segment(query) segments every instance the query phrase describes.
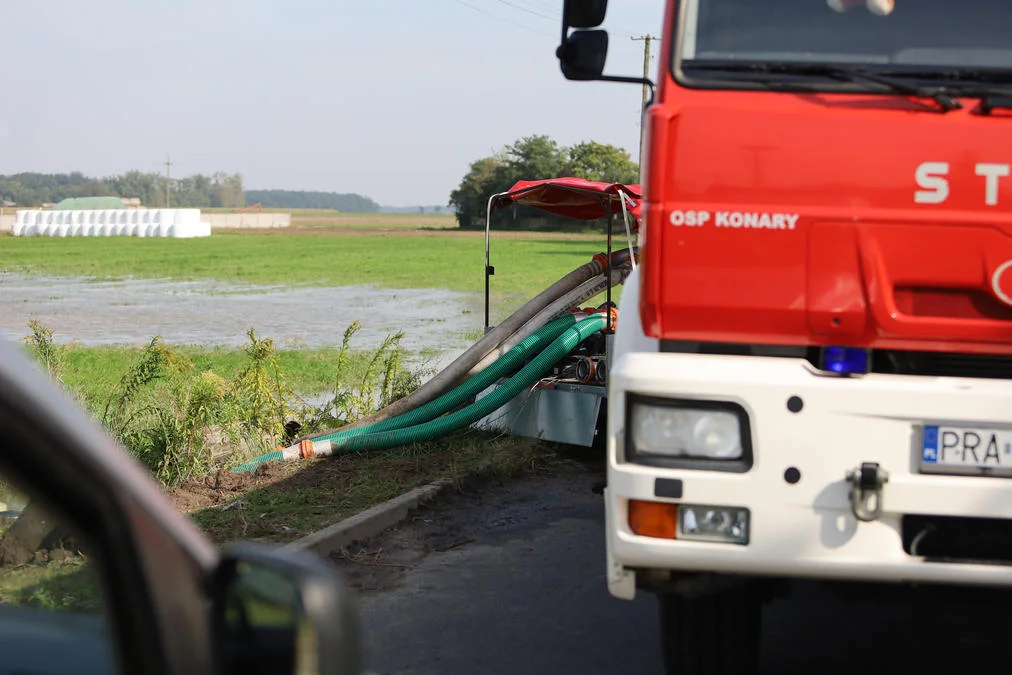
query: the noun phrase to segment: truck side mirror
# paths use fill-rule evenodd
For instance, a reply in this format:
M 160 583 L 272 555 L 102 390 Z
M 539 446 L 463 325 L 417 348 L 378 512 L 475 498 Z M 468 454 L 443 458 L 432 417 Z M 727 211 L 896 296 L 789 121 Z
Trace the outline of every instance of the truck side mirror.
M 308 675 L 359 675 L 361 671 L 361 648 L 357 615 L 350 595 L 336 571 L 321 559 L 308 554 L 252 544 L 237 544 L 226 550 L 211 582 L 212 620 L 218 671 L 224 675 L 254 675 L 258 673 L 296 673 Z
M 595 28 L 604 22 L 607 8 L 607 0 L 564 0 L 563 15 L 563 20 L 566 27 L 581 28 Z
M 567 36 L 556 52 L 560 62 L 561 70 L 566 78 L 572 80 L 593 80 L 601 77 L 604 69 L 607 56 L 608 44 L 608 33 L 604 30 L 578 30 Z

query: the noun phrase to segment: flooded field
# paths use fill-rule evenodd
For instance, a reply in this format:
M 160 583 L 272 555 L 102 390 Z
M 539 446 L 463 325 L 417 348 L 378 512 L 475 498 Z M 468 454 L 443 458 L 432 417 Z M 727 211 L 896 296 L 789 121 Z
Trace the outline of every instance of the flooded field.
M 149 280 L 101 281 L 0 273 L 0 335 L 16 341 L 29 334 L 28 321 L 35 318 L 53 330 L 56 342 L 86 345 L 139 345 L 159 334 L 168 345 L 238 346 L 247 343 L 246 331 L 253 327 L 260 337 L 272 337 L 279 348 L 338 346 L 348 325 L 356 320 L 363 324 L 352 345 L 364 350 L 379 346 L 386 335 L 400 331 L 405 334 L 401 344 L 412 354 L 439 358 L 457 354 L 472 343 L 466 336 L 481 331 L 483 319 L 481 295 L 429 289 L 391 290 L 363 286 L 298 288 L 230 285 L 211 281 L 186 282 Z

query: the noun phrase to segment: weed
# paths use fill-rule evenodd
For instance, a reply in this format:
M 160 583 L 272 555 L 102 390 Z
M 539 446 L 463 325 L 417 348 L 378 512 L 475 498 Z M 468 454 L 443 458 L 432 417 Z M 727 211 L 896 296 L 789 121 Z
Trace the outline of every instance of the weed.
M 36 319 L 30 319 L 28 324 L 32 334 L 24 339 L 29 343 L 32 353 L 42 368 L 57 382 L 62 382 L 63 371 L 66 363 L 66 353 L 64 348 L 56 345 L 53 341 L 53 331 Z
M 257 338 L 255 330 L 251 328 L 247 333 L 251 343 L 244 348 L 249 363 L 232 384 L 230 394 L 236 405 L 237 421 L 252 433 L 261 432 L 273 438 L 281 438 L 294 393 L 286 384 L 284 374 L 276 357 L 273 340 L 269 338 Z
M 164 376 L 166 367 L 169 362 L 168 349 L 161 344 L 159 336 L 155 336 L 145 347 L 140 357 L 121 378 L 116 389 L 108 398 L 100 420 L 116 438 L 121 438 L 134 418 L 147 410 L 132 410 L 132 405 L 139 392 L 153 382 Z
M 115 384 L 109 385 L 102 404 L 90 406 L 99 421 L 120 444 L 149 467 L 162 484 L 173 485 L 187 478 L 203 476 L 225 466 L 234 466 L 283 443 L 290 434 L 290 425 L 308 432 L 324 427 L 340 426 L 379 409 L 416 389 L 422 376 L 404 366 L 404 353 L 400 345 L 403 334 L 392 334 L 364 361 L 352 351 L 351 342 L 361 325 L 356 321 L 347 330 L 333 365 L 334 396 L 323 406 L 311 406 L 299 397 L 289 383 L 272 339 L 259 337 L 253 328 L 246 332 L 250 342 L 242 349 L 243 361 L 229 379 L 209 368 L 197 368 L 188 356 L 163 344 L 157 335 L 127 363 Z M 67 348 L 53 344 L 51 331 L 39 322 L 33 323 L 33 354 L 45 367 L 60 368 Z

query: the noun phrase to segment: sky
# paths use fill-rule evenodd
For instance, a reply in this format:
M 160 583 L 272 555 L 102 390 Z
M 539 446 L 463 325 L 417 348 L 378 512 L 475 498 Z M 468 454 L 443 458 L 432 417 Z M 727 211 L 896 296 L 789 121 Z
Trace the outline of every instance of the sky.
M 554 51 L 559 43 L 562 0 L 87 0 L 37 0 L 3 4 L 4 62 L 0 78 L 6 104 L 0 108 L 0 173 L 78 171 L 96 177 L 133 170 L 162 172 L 168 154 L 173 176 L 220 171 L 242 174 L 246 188 L 316 190 L 363 194 L 386 206 L 444 204 L 472 162 L 528 135 L 546 134 L 564 145 L 591 140 L 621 146 L 638 158 L 641 88 L 636 84 L 569 82 L 562 77 Z M 606 74 L 641 75 L 644 43 L 630 37 L 661 33 L 664 0 L 611 0 L 605 25 L 612 35 Z

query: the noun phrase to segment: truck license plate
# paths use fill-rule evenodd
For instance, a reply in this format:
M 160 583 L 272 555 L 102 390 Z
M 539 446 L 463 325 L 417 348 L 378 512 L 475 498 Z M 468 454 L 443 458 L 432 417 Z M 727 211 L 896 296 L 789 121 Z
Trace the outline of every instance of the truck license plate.
M 973 474 L 986 473 L 1012 475 L 1012 430 L 1001 429 L 939 426 L 927 426 L 923 427 L 921 462 L 921 471 L 939 473 L 969 473 Z

